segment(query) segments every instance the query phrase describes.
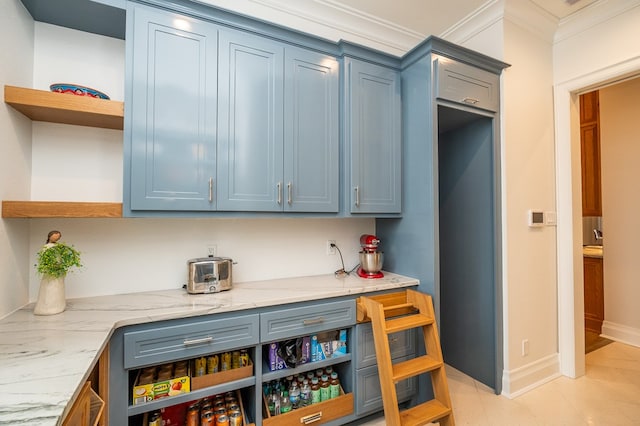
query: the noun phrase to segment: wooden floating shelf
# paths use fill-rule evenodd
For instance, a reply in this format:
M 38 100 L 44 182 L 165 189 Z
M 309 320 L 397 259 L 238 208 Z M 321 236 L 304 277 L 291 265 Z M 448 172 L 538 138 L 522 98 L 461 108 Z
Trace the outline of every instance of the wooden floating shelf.
M 87 97 L 5 85 L 4 90 L 4 101 L 15 109 L 33 120 L 58 123 L 122 130 L 124 121 L 124 103 L 119 101 L 107 100 L 97 98 Z
M 122 218 L 122 203 L 84 202 L 60 202 L 38 201 L 2 201 L 2 218 Z

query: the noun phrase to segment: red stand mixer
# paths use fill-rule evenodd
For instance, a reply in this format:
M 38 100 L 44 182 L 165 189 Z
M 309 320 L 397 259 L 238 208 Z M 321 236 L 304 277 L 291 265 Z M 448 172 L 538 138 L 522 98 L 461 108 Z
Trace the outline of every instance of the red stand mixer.
M 365 278 L 381 278 L 384 276 L 382 272 L 383 256 L 383 252 L 377 250 L 380 243 L 380 241 L 375 235 L 363 234 L 360 238 L 360 244 L 363 249 L 359 252 L 360 266 L 358 269 L 358 276 Z

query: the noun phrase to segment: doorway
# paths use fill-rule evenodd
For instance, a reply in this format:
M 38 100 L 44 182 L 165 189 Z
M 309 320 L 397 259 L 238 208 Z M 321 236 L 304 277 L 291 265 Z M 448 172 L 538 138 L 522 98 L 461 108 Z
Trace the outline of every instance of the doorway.
M 625 62 L 606 67 L 554 86 L 554 96 L 556 131 L 555 137 L 556 141 L 557 209 L 558 319 L 558 348 L 561 374 L 571 377 L 578 377 L 585 374 L 584 339 L 584 302 L 582 260 L 582 233 L 580 185 L 580 153 L 579 130 L 579 94 L 596 89 L 639 75 L 640 71 L 640 56 Z
M 497 237 L 496 168 L 494 137 L 494 118 L 470 111 L 438 105 L 438 211 L 440 295 L 440 333 L 442 350 L 445 362 L 468 375 L 494 389 L 498 395 L 501 391 L 502 356 L 501 317 L 499 274 L 497 267 L 499 243 Z

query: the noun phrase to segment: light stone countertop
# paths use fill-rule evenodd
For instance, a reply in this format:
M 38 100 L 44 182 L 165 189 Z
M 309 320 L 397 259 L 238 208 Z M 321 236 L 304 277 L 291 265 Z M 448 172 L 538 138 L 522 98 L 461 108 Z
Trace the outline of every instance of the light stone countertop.
M 0 320 L 0 425 L 58 425 L 99 357 L 115 329 L 124 326 L 173 319 L 243 310 L 402 288 L 418 285 L 418 280 L 386 272 L 383 279 L 364 279 L 356 276 L 336 277 L 332 274 L 241 283 L 235 283 L 233 289 L 220 293 L 191 295 L 181 289 L 73 299 L 68 299 L 65 313 L 49 316 L 33 316 L 33 303 Z

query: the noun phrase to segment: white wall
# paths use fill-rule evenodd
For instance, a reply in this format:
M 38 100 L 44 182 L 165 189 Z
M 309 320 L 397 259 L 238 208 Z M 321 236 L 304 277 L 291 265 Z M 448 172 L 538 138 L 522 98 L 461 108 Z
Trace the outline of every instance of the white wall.
M 1 101 L 0 106 L 0 127 L 1 131 L 0 142 L 0 200 L 16 200 L 29 199 L 31 166 L 31 121 L 8 105 Z M 4 100 L 4 84 L 30 87 L 33 65 L 33 22 L 19 0 L 5 0 L 0 3 L 0 92 Z M 0 225 L 0 317 L 18 308 L 28 301 L 28 260 L 29 222 L 15 220 L 1 220 Z
M 640 47 L 637 42 L 640 37 L 640 0 L 622 0 L 618 2 L 597 2 L 579 12 L 571 19 L 563 23 L 556 36 L 553 49 L 554 61 L 554 79 L 556 150 L 556 166 L 558 202 L 558 249 L 559 337 L 562 372 L 572 376 L 584 374 L 584 347 L 582 254 L 581 249 L 582 241 L 580 181 L 580 162 L 578 104 L 577 94 L 588 89 L 597 88 L 626 76 L 640 72 Z
M 511 397 L 557 375 L 557 317 L 555 227 L 528 228 L 527 210 L 534 209 L 550 212 L 555 211 L 555 188 L 552 77 L 552 32 L 555 23 L 538 10 L 516 1 L 510 2 L 497 2 L 473 18 L 466 27 L 448 37 L 452 41 L 501 60 L 512 65 L 503 72 L 501 92 L 501 151 L 502 203 L 504 368 L 503 377 L 503 394 Z M 529 354 L 523 356 L 521 343 L 526 339 L 529 343 Z
M 341 268 L 340 257 L 326 255 L 326 239 L 336 240 L 344 256 L 345 267 L 350 270 L 358 263 L 359 235 L 374 232 L 374 219 L 144 219 L 39 219 L 30 221 L 28 262 L 18 270 L 29 277 L 29 300 L 35 301 L 40 280 L 31 266 L 35 263 L 35 254 L 45 241 L 47 233 L 55 228 L 63 233 L 62 240 L 81 250 L 84 268 L 67 276 L 67 298 L 177 288 L 186 283 L 186 263 L 188 259 L 206 256 L 208 244 L 216 244 L 219 255 L 233 258 L 238 264 L 234 266 L 234 282 L 309 275 L 330 274 Z M 122 201 L 123 132 L 69 125 L 34 122 L 31 191 L 33 200 Z M 107 93 L 113 99 L 122 101 L 124 88 L 124 41 L 41 23 L 35 23 L 35 53 L 33 87 L 46 90 L 52 82 L 66 82 L 86 85 Z
M 637 166 L 640 156 L 640 105 L 638 101 L 640 94 L 640 78 L 632 80 L 604 88 L 600 90 L 600 105 L 603 213 L 606 229 L 604 265 L 604 278 L 605 322 L 603 333 L 620 340 L 638 344 L 640 340 L 640 310 L 637 305 L 640 298 L 640 287 L 637 282 L 640 274 L 637 258 L 640 235 L 640 223 L 637 218 L 640 207 L 640 196 L 632 189 L 635 185 L 629 183 L 640 181 L 640 171 Z M 635 332 L 636 339 L 625 334 Z

